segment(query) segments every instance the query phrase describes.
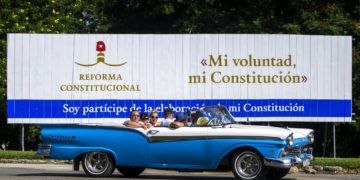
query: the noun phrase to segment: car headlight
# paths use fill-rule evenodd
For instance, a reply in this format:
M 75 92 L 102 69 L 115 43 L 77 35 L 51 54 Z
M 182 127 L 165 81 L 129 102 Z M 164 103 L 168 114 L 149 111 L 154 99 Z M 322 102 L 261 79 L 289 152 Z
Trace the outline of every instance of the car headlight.
M 308 136 L 310 142 L 313 143 L 314 141 L 314 132 L 311 132 Z
M 279 155 L 280 158 L 284 157 L 289 155 L 289 153 L 288 149 L 282 149 Z
M 288 146 L 292 146 L 294 143 L 293 135 L 292 134 L 288 136 L 286 140 Z

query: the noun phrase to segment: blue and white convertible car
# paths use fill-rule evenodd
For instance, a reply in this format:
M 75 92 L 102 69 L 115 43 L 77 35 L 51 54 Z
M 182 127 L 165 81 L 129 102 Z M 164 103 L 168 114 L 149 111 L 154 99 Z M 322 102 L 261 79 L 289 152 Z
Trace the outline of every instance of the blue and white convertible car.
M 39 146 L 37 153 L 54 159 L 74 160 L 74 169 L 79 170 L 80 164 L 87 175 L 98 177 L 110 176 L 116 167 L 124 176 L 136 176 L 142 173 L 145 168 L 168 169 L 182 171 L 232 171 L 237 179 L 261 179 L 266 178 L 279 179 L 286 175 L 291 167 L 297 165 L 308 165 L 313 158 L 311 144 L 314 140 L 313 130 L 309 129 L 281 128 L 266 126 L 243 125 L 236 122 L 226 108 L 221 106 L 209 106 L 188 113 L 192 122 L 192 126 L 175 129 L 164 127 L 154 127 L 147 130 L 127 128 L 121 125 L 116 126 L 96 125 L 43 125 L 41 133 L 42 142 Z

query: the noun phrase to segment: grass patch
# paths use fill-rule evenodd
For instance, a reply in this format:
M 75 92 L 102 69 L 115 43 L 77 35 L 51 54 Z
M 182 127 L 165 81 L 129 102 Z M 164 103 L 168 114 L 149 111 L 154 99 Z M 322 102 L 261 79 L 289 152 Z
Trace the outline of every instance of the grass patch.
M 0 151 L 0 159 L 44 159 L 43 156 L 35 155 L 35 151 Z
M 331 158 L 315 157 L 315 160 L 311 162 L 311 165 L 330 166 L 339 166 L 346 169 L 360 169 L 360 158 Z

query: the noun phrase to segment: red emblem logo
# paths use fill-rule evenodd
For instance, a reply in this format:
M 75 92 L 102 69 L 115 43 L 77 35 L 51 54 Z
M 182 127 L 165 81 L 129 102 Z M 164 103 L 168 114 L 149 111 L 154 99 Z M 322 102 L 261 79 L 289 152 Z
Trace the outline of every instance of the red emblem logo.
M 104 42 L 103 41 L 99 41 L 97 42 L 96 43 L 96 51 L 98 52 L 97 55 L 97 59 L 96 63 L 90 64 L 81 64 L 77 62 L 74 62 L 77 64 L 81 66 L 93 66 L 99 63 L 102 63 L 109 66 L 121 66 L 125 64 L 126 64 L 126 62 L 119 64 L 109 64 L 105 62 L 105 53 L 102 53 L 106 51 L 106 46 Z

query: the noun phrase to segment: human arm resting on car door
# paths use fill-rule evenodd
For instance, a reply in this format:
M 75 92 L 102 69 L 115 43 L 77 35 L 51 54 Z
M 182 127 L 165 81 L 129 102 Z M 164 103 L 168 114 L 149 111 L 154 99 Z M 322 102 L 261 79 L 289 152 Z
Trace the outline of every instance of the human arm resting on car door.
M 147 129 L 148 127 L 140 123 L 128 120 L 129 121 L 125 121 L 124 124 L 126 126 L 132 128 L 142 128 Z
M 178 128 L 186 126 L 183 124 L 185 123 L 179 122 L 172 122 L 169 127 L 172 128 Z

